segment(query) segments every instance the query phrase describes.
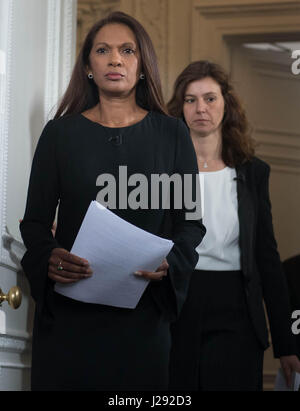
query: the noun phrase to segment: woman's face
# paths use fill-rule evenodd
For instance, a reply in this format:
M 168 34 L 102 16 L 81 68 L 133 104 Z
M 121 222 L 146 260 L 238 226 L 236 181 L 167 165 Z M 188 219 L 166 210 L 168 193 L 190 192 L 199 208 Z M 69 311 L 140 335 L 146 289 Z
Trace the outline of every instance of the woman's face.
M 93 44 L 89 57 L 90 66 L 88 68 L 88 73 L 92 73 L 94 77 L 94 81 L 98 87 L 100 94 L 103 92 L 109 95 L 116 96 L 125 96 L 130 94 L 134 89 L 139 79 L 140 69 L 140 55 L 136 38 L 133 32 L 128 26 L 121 24 L 108 24 L 100 29 L 96 35 Z
M 222 94 L 220 86 L 215 80 L 210 77 L 205 77 L 205 78 L 195 81 L 189 84 L 186 90 L 184 98 L 183 113 L 189 129 L 197 135 L 204 137 L 221 130 L 221 124 L 223 119 L 225 102 Z

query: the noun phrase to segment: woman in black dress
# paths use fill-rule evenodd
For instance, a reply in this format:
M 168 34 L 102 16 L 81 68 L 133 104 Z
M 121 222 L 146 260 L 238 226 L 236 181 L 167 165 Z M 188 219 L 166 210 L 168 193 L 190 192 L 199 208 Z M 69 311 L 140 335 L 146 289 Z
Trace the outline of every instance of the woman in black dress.
M 270 167 L 264 162 L 254 156 L 254 145 L 248 131 L 246 115 L 222 67 L 207 61 L 198 61 L 189 65 L 177 78 L 172 99 L 168 104 L 169 112 L 176 117 L 184 118 L 189 128 L 196 152 L 199 172 L 203 180 L 204 202 L 203 222 L 208 232 L 197 249 L 199 258 L 191 280 L 187 299 L 179 318 L 172 326 L 172 345 L 170 367 L 170 385 L 172 389 L 201 390 L 262 390 L 263 353 L 268 346 L 268 336 L 263 304 L 264 300 L 268 315 L 275 358 L 279 358 L 288 383 L 290 383 L 292 371 L 300 371 L 300 365 L 291 328 L 291 316 L 286 285 L 274 236 L 268 186 Z
M 53 290 L 55 282 L 66 284 L 84 280 L 93 274 L 88 261 L 69 253 L 91 200 L 96 199 L 99 188 L 95 185 L 99 174 L 110 173 L 118 183 L 119 166 L 126 165 L 128 176 L 139 172 L 149 178 L 154 173 L 193 175 L 196 189 L 197 164 L 194 150 L 188 131 L 183 123 L 166 115 L 163 103 L 156 57 L 150 38 L 138 21 L 123 13 L 116 12 L 94 25 L 88 34 L 77 60 L 69 86 L 54 119 L 47 124 L 40 138 L 33 161 L 25 215 L 20 227 L 27 251 L 22 261 L 23 268 L 29 280 L 36 307 L 33 335 L 32 368 L 32 390 L 136 390 L 163 389 L 167 388 L 170 341 L 169 323 L 178 315 L 184 300 L 189 280 L 197 259 L 195 248 L 206 231 L 199 220 L 186 220 L 185 209 L 126 209 L 119 207 L 112 211 L 125 220 L 151 233 L 173 239 L 174 247 L 155 273 L 141 272 L 144 277 L 151 280 L 137 306 L 134 310 L 79 302 L 58 294 Z M 58 218 L 55 239 L 51 229 L 58 205 Z

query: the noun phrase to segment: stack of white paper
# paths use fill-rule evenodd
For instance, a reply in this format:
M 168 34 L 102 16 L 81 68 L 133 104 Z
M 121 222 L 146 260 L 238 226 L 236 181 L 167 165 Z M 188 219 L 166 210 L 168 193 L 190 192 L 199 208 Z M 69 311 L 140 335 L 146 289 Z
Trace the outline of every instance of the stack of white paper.
M 88 260 L 93 271 L 92 277 L 84 279 L 72 284 L 55 284 L 55 291 L 68 297 L 85 302 L 101 304 L 126 308 L 135 308 L 149 281 L 135 275 L 134 272 L 140 270 L 155 271 L 173 247 L 173 242 L 156 236 L 137 227 L 120 218 L 97 202 L 92 200 L 72 248 L 71 253 Z
M 299 391 L 300 389 L 300 374 L 296 372 L 293 372 L 292 378 L 292 382 L 291 387 L 287 386 L 285 378 L 283 372 L 281 368 L 279 368 L 276 378 L 275 384 L 274 391 Z

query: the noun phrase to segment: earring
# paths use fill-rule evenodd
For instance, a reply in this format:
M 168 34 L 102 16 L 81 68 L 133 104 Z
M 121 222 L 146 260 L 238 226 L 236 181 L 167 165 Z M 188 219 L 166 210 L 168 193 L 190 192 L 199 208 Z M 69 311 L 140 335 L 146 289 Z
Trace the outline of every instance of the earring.
M 145 74 L 141 73 L 139 77 L 142 81 L 143 80 L 145 79 Z
M 93 79 L 93 74 L 91 73 L 89 73 L 88 76 L 89 79 Z

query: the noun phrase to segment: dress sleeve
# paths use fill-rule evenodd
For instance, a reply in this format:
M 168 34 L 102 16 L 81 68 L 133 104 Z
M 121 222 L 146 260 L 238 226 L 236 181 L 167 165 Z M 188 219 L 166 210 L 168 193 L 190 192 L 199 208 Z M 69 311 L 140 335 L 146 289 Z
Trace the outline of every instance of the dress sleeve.
M 21 233 L 25 246 L 27 250 L 21 262 L 22 266 L 30 284 L 31 294 L 37 305 L 38 310 L 42 308 L 44 302 L 48 282 L 52 282 L 48 277 L 48 262 L 52 249 L 60 246 L 53 236 L 51 230 L 54 220 L 59 197 L 59 176 L 57 164 L 56 147 L 57 134 L 54 121 L 49 121 L 45 127 L 40 138 L 34 155 L 30 177 L 25 214 L 20 226 Z
M 170 211 L 172 229 L 171 238 L 175 244 L 167 257 L 169 266 L 168 275 L 163 280 L 161 286 L 157 286 L 155 297 L 170 321 L 175 321 L 179 315 L 187 295 L 190 279 L 199 257 L 195 249 L 201 242 L 205 234 L 206 230 L 200 217 L 195 214 L 196 219 L 191 219 L 187 218 L 187 214 L 195 212 L 195 210 L 187 209 L 184 197 L 184 192 L 185 188 L 183 183 L 182 198 L 182 208 L 177 209 L 173 207 Z M 179 174 L 184 183 L 184 175 L 190 175 L 191 178 L 188 191 L 194 200 L 196 200 L 196 192 L 200 189 L 198 176 L 199 174 L 196 156 L 193 144 L 187 128 L 181 120 L 177 121 L 177 141 L 174 174 Z
M 270 168 L 268 167 L 265 171 L 264 175 L 261 180 L 258 190 L 259 207 L 258 211 L 257 238 L 257 263 L 261 278 L 264 298 L 269 321 L 272 339 L 273 350 L 275 358 L 286 355 L 297 354 L 296 342 L 291 330 L 291 313 L 287 285 L 282 268 L 273 229 L 271 208 L 271 204 L 269 196 L 269 180 Z

